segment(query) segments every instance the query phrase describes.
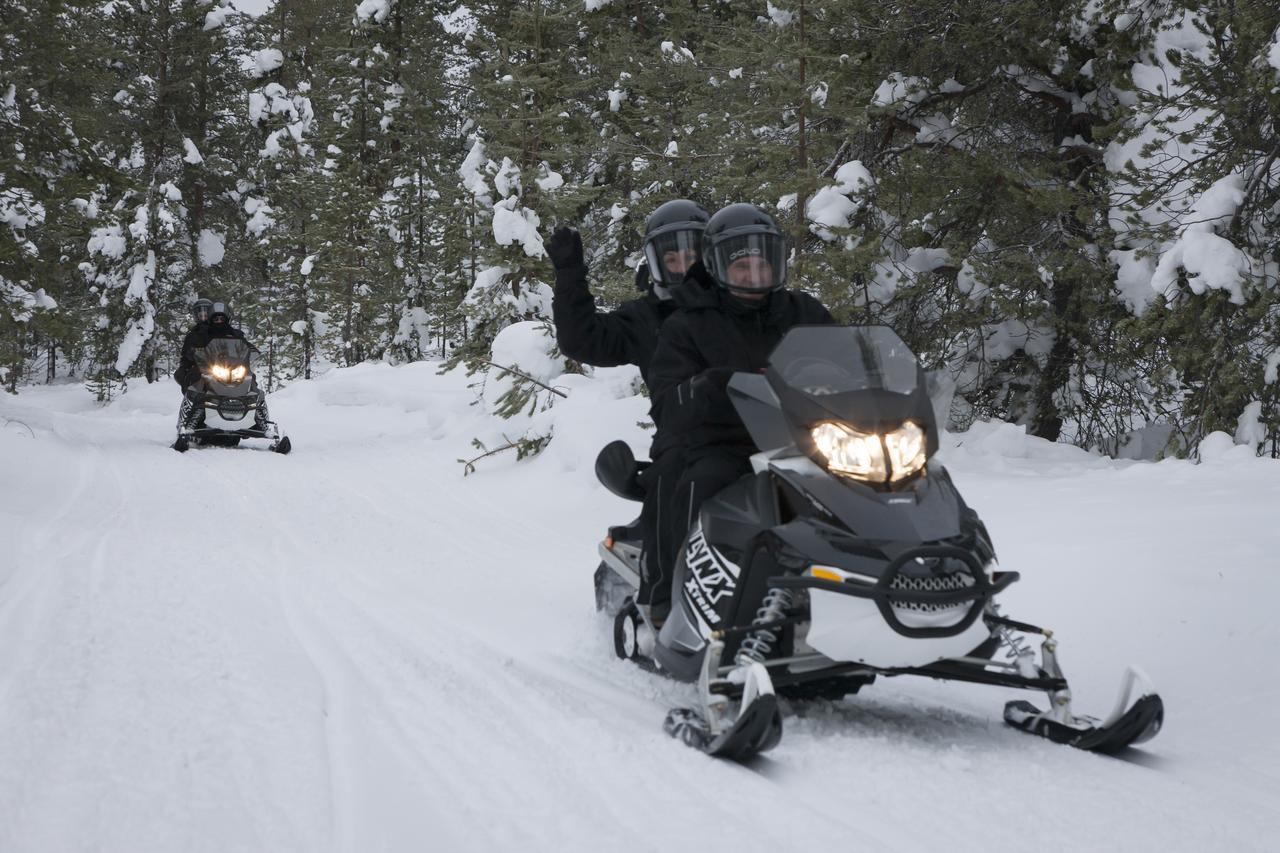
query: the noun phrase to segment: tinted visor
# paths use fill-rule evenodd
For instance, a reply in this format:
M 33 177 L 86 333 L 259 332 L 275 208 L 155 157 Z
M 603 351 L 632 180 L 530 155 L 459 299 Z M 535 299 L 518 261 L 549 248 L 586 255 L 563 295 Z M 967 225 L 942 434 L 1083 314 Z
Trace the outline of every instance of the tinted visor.
M 700 259 L 702 231 L 690 228 L 670 231 L 652 236 L 646 242 L 644 249 L 651 276 L 657 284 L 672 287 L 682 282 L 688 269 Z
M 207 305 L 196 304 L 193 311 L 196 322 L 208 322 L 210 315 L 210 307 Z
M 719 282 L 732 291 L 752 293 L 770 291 L 781 288 L 785 282 L 787 259 L 786 239 L 779 235 L 767 233 L 750 233 L 727 237 L 717 242 L 712 249 L 713 259 L 713 273 Z

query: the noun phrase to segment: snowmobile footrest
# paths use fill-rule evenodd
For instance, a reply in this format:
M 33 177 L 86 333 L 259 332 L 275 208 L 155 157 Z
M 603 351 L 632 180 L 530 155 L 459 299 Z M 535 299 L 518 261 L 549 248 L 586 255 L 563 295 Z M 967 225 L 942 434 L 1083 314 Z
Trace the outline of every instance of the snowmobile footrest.
M 1112 755 L 1131 745 L 1143 742 L 1155 736 L 1163 725 L 1163 703 L 1158 694 L 1149 694 L 1139 698 L 1129 709 L 1111 723 L 1104 725 L 1075 727 L 1051 719 L 1027 701 L 1011 701 L 1005 706 L 1004 717 L 1008 724 L 1023 731 L 1046 738 L 1054 742 L 1093 752 Z

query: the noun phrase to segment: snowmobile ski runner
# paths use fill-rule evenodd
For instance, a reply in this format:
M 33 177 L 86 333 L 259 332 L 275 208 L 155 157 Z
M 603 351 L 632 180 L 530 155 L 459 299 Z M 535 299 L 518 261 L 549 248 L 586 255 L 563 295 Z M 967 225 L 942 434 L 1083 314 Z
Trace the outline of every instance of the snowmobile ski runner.
M 982 520 L 963 500 L 944 467 L 934 459 L 939 435 L 922 368 L 904 342 L 888 327 L 794 327 L 776 347 L 763 374 L 735 374 L 728 394 L 759 448 L 751 473 L 704 502 L 677 559 L 671 612 L 661 624 L 634 600 L 642 569 L 641 535 L 635 525 L 612 528 L 599 549 L 602 562 L 596 573 L 597 606 L 615 617 L 615 649 L 619 655 L 697 687 L 697 707 L 673 709 L 663 726 L 669 734 L 710 754 L 743 761 L 778 744 L 783 730 L 778 698 L 841 698 L 881 678 L 908 675 L 1042 691 L 1049 697 L 1047 711 L 1025 701 L 1008 702 L 1003 717 L 1014 728 L 1078 748 L 1108 755 L 1156 736 L 1163 724 L 1163 703 L 1146 675 L 1130 668 L 1115 708 L 1105 720 L 1075 714 L 1053 632 L 1003 616 L 996 597 L 1020 576 L 997 568 L 995 550 Z M 597 476 L 615 495 L 642 500 L 631 448 L 619 441 L 604 447 L 596 461 Z M 1042 636 L 1039 659 L 1027 638 Z

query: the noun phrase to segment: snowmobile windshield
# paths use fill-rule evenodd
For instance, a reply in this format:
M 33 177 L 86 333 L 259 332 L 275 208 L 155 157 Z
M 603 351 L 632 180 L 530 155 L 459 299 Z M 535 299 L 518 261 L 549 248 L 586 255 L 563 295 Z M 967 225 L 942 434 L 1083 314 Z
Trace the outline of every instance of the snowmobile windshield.
M 203 348 L 204 360 L 205 365 L 219 365 L 229 367 L 248 366 L 251 348 L 247 342 L 239 338 L 214 338 Z
M 812 326 L 796 328 L 784 337 L 772 353 L 769 364 L 779 379 L 789 387 L 810 397 L 819 398 L 859 391 L 883 391 L 907 396 L 916 391 L 919 379 L 917 358 L 892 329 L 884 326 L 862 327 Z

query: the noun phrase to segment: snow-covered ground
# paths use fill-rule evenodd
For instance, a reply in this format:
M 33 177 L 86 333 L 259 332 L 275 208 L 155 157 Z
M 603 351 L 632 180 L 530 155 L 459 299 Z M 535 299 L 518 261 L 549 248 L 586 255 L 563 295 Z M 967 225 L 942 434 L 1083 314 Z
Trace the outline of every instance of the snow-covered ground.
M 1118 463 L 1023 438 L 1011 427 L 985 426 L 948 441 L 944 453 L 959 486 L 990 526 L 1004 567 L 1024 574 L 1004 598 L 1008 614 L 1056 628 L 1079 709 L 1106 713 L 1125 663 L 1141 663 L 1166 698 L 1166 728 L 1156 740 L 1119 760 L 1080 753 L 1005 728 L 999 711 L 1014 691 L 904 679 L 884 680 L 843 702 L 792 706 L 782 745 L 747 768 L 710 759 L 667 738 L 659 728 L 667 707 L 686 702 L 690 691 L 614 659 L 607 621 L 592 609 L 596 539 L 634 510 L 595 484 L 589 468 L 596 449 L 616 429 L 641 442 L 642 400 L 605 394 L 558 420 L 559 437 L 533 462 L 494 457 L 464 480 L 458 458 L 473 456 L 472 436 L 497 434 L 461 378 L 424 365 L 343 369 L 275 395 L 272 412 L 295 441 L 290 457 L 241 449 L 171 452 L 176 387 L 143 385 L 102 409 L 78 386 L 35 388 L 0 398 L 0 850 L 9 853 L 74 851 L 771 850 L 1274 850 L 1280 842 L 1280 736 L 1276 735 L 1280 584 L 1280 464 L 1230 453 L 1210 463 Z

